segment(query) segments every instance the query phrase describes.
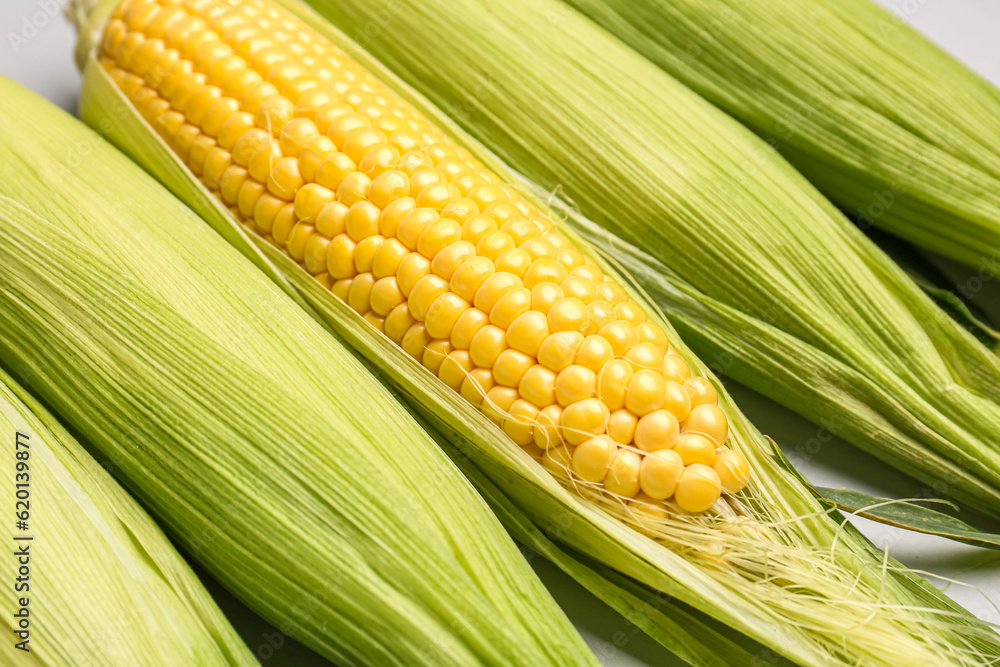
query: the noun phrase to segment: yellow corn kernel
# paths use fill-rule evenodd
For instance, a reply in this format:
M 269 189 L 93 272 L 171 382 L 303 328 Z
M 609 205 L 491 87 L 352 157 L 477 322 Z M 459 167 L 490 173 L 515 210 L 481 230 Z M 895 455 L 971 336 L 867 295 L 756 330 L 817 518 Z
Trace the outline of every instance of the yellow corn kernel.
M 685 468 L 677 485 L 674 495 L 674 500 L 681 509 L 690 512 L 702 512 L 714 505 L 721 495 L 722 486 L 718 474 L 709 466 L 696 463 Z

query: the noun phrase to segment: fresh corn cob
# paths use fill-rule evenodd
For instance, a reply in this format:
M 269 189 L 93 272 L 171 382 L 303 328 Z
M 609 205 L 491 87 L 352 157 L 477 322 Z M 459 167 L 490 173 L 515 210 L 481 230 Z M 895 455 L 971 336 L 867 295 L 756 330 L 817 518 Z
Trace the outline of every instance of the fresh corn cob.
M 367 44 L 378 56 L 526 176 L 569 197 L 582 214 L 614 235 L 600 237 L 600 250 L 628 266 L 638 255 L 615 248 L 617 236 L 671 272 L 647 282 L 701 355 L 719 370 L 818 422 L 826 429 L 922 480 L 934 494 L 946 494 L 986 514 L 1000 517 L 1000 359 L 937 307 L 917 286 L 766 144 L 565 5 L 547 0 L 516 0 L 488 11 L 473 0 L 415 2 L 314 0 L 313 4 L 346 30 L 359 35 L 387 11 L 393 16 Z M 428 34 L 442 43 L 427 49 Z M 684 297 L 670 298 L 670 289 L 684 291 Z
M 254 665 L 258 664 L 187 564 L 143 510 L 37 401 L 0 369 L 0 435 L 4 448 L 4 469 L 11 477 L 4 481 L 3 506 L 25 519 L 11 543 L 16 581 L 4 588 L 5 639 L 0 646 L 0 659 L 5 664 L 72 665 L 76 667 L 115 665 Z
M 609 2 L 602 0 L 568 0 L 574 6 L 676 78 L 737 119 L 775 147 L 821 191 L 865 227 L 876 226 L 976 268 L 986 275 L 1000 276 L 1000 92 L 871 0 L 849 0 L 833 3 L 822 0 L 709 0 Z
M 432 440 L 380 384 L 347 351 L 220 238 L 139 169 L 84 126 L 10 81 L 0 81 L 0 119 L 6 131 L 0 139 L 0 257 L 0 359 L 102 453 L 150 510 L 162 520 L 182 546 L 240 598 L 276 626 L 336 662 L 354 664 L 596 664 L 593 657 L 479 497 Z
M 631 499 L 643 492 L 653 506 L 671 497 L 682 511 L 701 512 L 715 504 L 722 492 L 739 493 L 748 478 L 747 459 L 724 446 L 729 429 L 711 382 L 692 374 L 657 324 L 589 259 L 583 256 L 549 219 L 371 75 L 350 62 L 339 48 L 297 27 L 262 1 L 244 2 L 232 11 L 226 2 L 168 2 L 128 0 L 115 7 L 98 49 L 102 66 L 179 157 L 243 224 L 288 254 L 324 286 L 470 402 L 480 406 L 516 442 L 549 467 Z
M 302 296 L 319 319 L 363 353 L 431 424 L 469 458 L 538 526 L 565 544 L 648 585 L 654 596 L 671 596 L 680 601 L 679 626 L 693 637 L 704 637 L 698 615 L 685 615 L 688 605 L 800 664 L 877 664 L 887 655 L 901 656 L 900 665 L 973 664 L 1000 654 L 997 636 L 927 584 L 869 545 L 853 530 L 830 518 L 779 460 L 775 451 L 746 421 L 716 384 L 720 407 L 728 420 L 728 445 L 748 458 L 749 483 L 740 493 L 727 495 L 704 513 L 668 512 L 641 498 L 630 501 L 577 477 L 562 476 L 570 490 L 555 481 L 561 468 L 544 469 L 472 405 L 354 311 L 284 251 L 254 232 L 242 237 L 240 218 L 201 182 L 143 118 L 101 64 L 92 48 L 101 41 L 110 7 L 80 18 L 83 28 L 80 52 L 86 70 L 80 106 L 82 118 L 102 131 L 201 213 L 214 227 L 284 287 Z M 353 53 L 351 64 L 375 73 L 467 148 L 506 183 L 514 182 L 501 164 L 345 37 L 299 6 L 290 4 L 320 34 Z M 695 375 L 712 376 L 654 312 L 643 306 Z M 282 16 L 282 25 L 317 36 Z M 623 284 L 611 267 L 601 267 L 602 273 Z M 720 662 L 719 654 L 693 662 Z M 232 12 L 239 13 L 242 3 L 231 2 Z M 581 580 L 592 584 L 594 579 L 575 573 Z

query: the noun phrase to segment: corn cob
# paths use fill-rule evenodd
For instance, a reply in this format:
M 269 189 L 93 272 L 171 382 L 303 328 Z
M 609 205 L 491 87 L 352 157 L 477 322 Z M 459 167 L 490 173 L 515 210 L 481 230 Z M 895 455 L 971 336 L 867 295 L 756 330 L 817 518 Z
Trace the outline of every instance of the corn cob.
M 257 665 L 256 661 L 217 607 L 199 580 L 148 515 L 34 398 L 0 370 L 0 434 L 5 450 L 4 470 L 13 477 L 4 483 L 3 506 L 24 513 L 26 528 L 17 532 L 13 546 L 18 580 L 3 589 L 5 640 L 0 647 L 0 660 L 9 665 L 22 664 L 34 657 L 34 664 L 97 667 L 103 665 Z
M 728 420 L 728 445 L 748 458 L 750 482 L 740 493 L 726 496 L 704 513 L 666 512 L 641 498 L 623 503 L 621 497 L 571 476 L 567 490 L 473 406 L 365 320 L 285 252 L 255 233 L 243 237 L 238 219 L 191 171 L 142 118 L 90 49 L 100 40 L 109 10 L 83 17 L 81 52 L 85 71 L 80 107 L 82 117 L 118 144 L 201 213 L 207 221 L 284 287 L 304 298 L 316 316 L 363 354 L 433 426 L 469 458 L 538 526 L 573 549 L 613 567 L 651 588 L 654 596 L 671 596 L 754 640 L 800 664 L 873 664 L 891 653 L 907 666 L 946 662 L 973 664 L 1000 651 L 995 634 L 881 552 L 876 554 L 856 532 L 829 517 L 788 470 L 778 464 L 778 455 L 738 412 L 717 385 L 719 405 Z M 301 7 L 290 3 L 313 29 L 351 52 L 358 64 L 387 82 L 441 127 L 509 183 L 513 181 L 502 165 L 350 41 Z M 712 376 L 648 306 L 644 307 L 694 374 Z M 697 615 L 686 617 L 681 604 L 680 625 L 694 637 L 702 636 Z M 602 272 L 622 284 L 611 267 L 601 266 Z M 575 573 L 590 585 L 594 579 Z
M 1000 92 L 871 0 L 850 0 L 833 4 L 821 0 L 709 1 L 611 3 L 604 0 L 568 0 L 574 6 L 689 87 L 737 119 L 775 147 L 822 192 L 866 228 L 873 225 L 995 276 L 1000 272 Z
M 134 165 L 81 124 L 13 83 L 2 80 L 0 161 L 6 168 L 0 191 L 0 359 L 104 455 L 143 502 L 209 572 L 274 625 L 334 661 L 353 664 L 593 664 L 595 660 L 478 495 L 401 405 L 338 343 L 195 216 Z
M 1000 359 L 932 303 L 916 285 L 766 144 L 565 5 L 521 0 L 487 12 L 473 0 L 390 3 L 316 0 L 312 3 L 349 32 L 360 34 L 387 11 L 393 15 L 368 46 L 410 84 L 427 94 L 512 166 L 547 189 L 560 188 L 588 219 L 609 231 L 598 246 L 628 267 L 636 253 L 615 250 L 617 236 L 671 272 L 663 277 L 658 267 L 645 272 L 686 292 L 685 298 L 670 298 L 668 289 L 649 283 L 697 351 L 716 368 L 814 420 L 828 430 L 922 480 L 935 494 L 946 494 L 986 514 L 1000 517 Z M 428 50 L 424 40 L 431 34 L 441 37 L 442 45 Z M 502 53 L 507 66 L 496 67 Z
M 747 461 L 739 452 L 724 447 L 729 429 L 713 386 L 675 355 L 664 333 L 625 292 L 555 228 L 552 221 L 367 72 L 350 63 L 342 51 L 256 0 L 232 8 L 223 1 L 170 2 L 127 0 L 115 8 L 99 49 L 101 65 L 171 148 L 248 229 L 285 251 L 328 289 L 462 396 L 481 407 L 515 442 L 547 465 L 630 499 L 643 492 L 652 504 L 672 497 L 679 509 L 700 513 L 715 504 L 722 492 L 739 493 L 748 478 Z

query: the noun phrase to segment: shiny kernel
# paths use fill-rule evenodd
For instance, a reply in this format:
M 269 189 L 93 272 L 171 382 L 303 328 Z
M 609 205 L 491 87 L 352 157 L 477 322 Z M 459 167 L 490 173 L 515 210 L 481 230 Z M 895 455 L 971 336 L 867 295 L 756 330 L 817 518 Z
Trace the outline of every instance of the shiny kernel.
M 261 103 L 255 114 L 255 125 L 277 137 L 288 122 L 293 119 L 294 107 L 290 101 L 277 95 Z
M 565 407 L 569 405 L 592 397 L 596 395 L 597 376 L 593 371 L 582 366 L 571 365 L 559 372 L 556 383 L 556 398 L 559 404 Z
M 280 150 L 276 141 L 269 141 L 259 145 L 251 157 L 248 164 L 248 170 L 254 179 L 266 184 L 268 183 L 270 177 L 271 171 L 281 159 Z
M 671 413 L 665 410 L 655 410 L 641 417 L 638 421 L 634 438 L 635 446 L 644 451 L 649 452 L 673 448 L 678 441 L 679 426 L 676 417 Z
M 424 232 L 441 218 L 435 210 L 424 208 L 416 208 L 405 216 L 400 222 L 395 235 L 406 247 L 413 251 L 417 250 L 419 240 Z
M 396 237 L 399 225 L 404 218 L 415 209 L 415 202 L 412 198 L 407 196 L 396 200 L 383 208 L 380 218 L 380 229 L 382 234 L 387 237 Z
M 618 447 L 608 437 L 594 437 L 585 441 L 576 448 L 573 455 L 573 471 L 581 478 L 587 481 L 596 483 L 604 480 L 618 452 Z M 566 412 L 564 411 L 562 420 L 566 421 Z
M 722 488 L 721 481 L 717 473 L 709 465 L 695 464 L 686 467 L 677 485 L 674 495 L 674 500 L 681 509 L 693 513 L 702 512 L 711 508 L 720 497 Z
M 432 340 L 426 332 L 424 325 L 418 323 L 413 325 L 404 335 L 400 344 L 404 351 L 419 362 L 422 361 L 424 351 L 426 347 Z M 442 368 L 447 361 L 447 360 L 442 364 Z M 458 387 L 452 387 L 457 390 Z
M 644 369 L 662 371 L 664 364 L 664 356 L 656 346 L 650 343 L 638 343 L 626 352 L 625 358 L 631 362 L 636 371 Z
M 397 344 L 400 344 L 405 334 L 417 321 L 410 314 L 406 304 L 402 303 L 391 310 L 385 319 L 385 334 Z
M 460 197 L 459 193 L 456 187 L 452 185 L 444 183 L 438 183 L 422 189 L 416 197 L 418 206 L 428 207 L 440 211 L 452 201 Z
M 528 370 L 535 365 L 535 359 L 521 352 L 509 348 L 500 353 L 493 368 L 493 377 L 498 384 L 511 387 L 518 387 L 522 378 Z
M 353 108 L 346 104 L 337 102 L 331 102 L 318 110 L 313 120 L 316 125 L 319 132 L 323 135 L 329 137 L 330 130 L 337 121 L 346 116 L 354 113 Z
M 461 385 L 460 392 L 463 398 L 474 405 L 479 406 L 482 404 L 487 394 L 495 385 L 491 370 L 482 368 L 475 368 L 470 372 Z
M 274 219 L 270 232 L 272 240 L 281 247 L 286 245 L 292 230 L 297 222 L 294 215 L 294 206 L 290 203 L 286 203 L 278 212 Z
M 403 260 L 411 252 L 401 243 L 395 239 L 387 239 L 379 247 L 372 261 L 372 272 L 376 278 L 385 278 L 390 276 L 395 277 L 400 264 Z M 441 336 L 433 336 L 437 339 Z
M 217 137 L 217 141 L 220 146 L 228 150 L 235 150 L 236 143 L 249 132 L 255 129 L 253 123 L 253 119 L 252 115 L 244 112 L 240 112 L 231 115 L 225 120 L 218 131 Z M 244 157 L 242 166 L 246 166 L 249 156 Z M 233 161 L 237 160 L 235 153 Z
M 497 232 L 498 228 L 495 221 L 490 217 L 483 215 L 473 215 L 465 220 L 462 224 L 463 240 L 467 241 L 475 245 L 482 239 L 490 234 Z M 444 210 L 441 214 L 444 215 Z
M 542 460 L 542 465 L 552 473 L 559 475 L 566 475 L 572 469 L 573 452 L 573 448 L 566 445 L 557 445 L 546 450 Z
M 691 403 L 690 398 L 683 386 L 678 383 L 669 380 L 666 384 L 666 398 L 661 408 L 672 412 L 680 423 L 688 419 L 691 411 Z
M 552 305 L 547 314 L 550 331 L 555 332 L 569 331 L 578 332 L 583 332 L 587 330 L 589 323 L 589 314 L 586 305 L 578 299 L 567 297 Z
M 547 316 L 548 312 L 554 304 L 565 298 L 563 291 L 558 285 L 550 283 L 540 283 L 530 288 L 532 291 L 532 310 L 537 311 Z
M 608 435 L 615 441 L 623 445 L 633 444 L 633 442 L 638 422 L 637 417 L 632 413 L 626 409 L 618 409 L 611 413 L 608 424 L 607 431 Z
M 461 240 L 461 228 L 455 221 L 446 219 L 438 219 L 426 229 L 420 236 L 417 243 L 417 251 L 432 261 L 437 254 L 449 246 Z
M 502 224 L 500 231 L 507 233 L 514 242 L 515 246 L 519 246 L 528 240 L 540 237 L 540 229 L 530 220 L 526 218 L 514 218 Z M 491 211 L 495 211 L 499 208 L 495 206 L 487 210 L 486 214 L 489 216 Z M 499 223 L 502 221 L 494 215 L 493 217 Z M 512 208 L 517 211 L 516 207 Z
M 624 497 L 631 498 L 637 495 L 641 490 L 640 479 L 642 456 L 633 450 L 621 449 L 617 452 L 604 481 L 605 489 L 609 492 Z
M 438 297 L 448 292 L 448 283 L 436 275 L 427 274 L 414 284 L 412 290 L 408 292 L 408 304 L 412 315 L 418 320 L 424 320 L 430 307 Z
M 459 316 L 452 331 L 451 340 L 456 349 L 469 349 L 476 334 L 482 329 L 489 324 L 488 315 L 477 309 L 470 307 Z
M 421 359 L 421 364 L 431 372 L 437 375 L 442 364 L 452 350 L 450 342 L 442 340 L 434 340 L 425 346 Z
M 425 319 L 425 325 L 430 335 L 437 339 L 450 339 L 456 324 L 461 315 L 470 308 L 470 304 L 453 292 L 447 291 L 436 298 L 427 311 Z
M 355 268 L 360 273 L 372 272 L 374 259 L 378 251 L 385 241 L 384 237 L 377 235 L 370 236 L 358 242 L 355 251 Z
M 368 191 L 367 196 L 370 202 L 381 209 L 398 200 L 408 196 L 409 190 L 409 179 L 405 173 L 393 170 L 384 172 L 373 179 Z
M 315 182 L 331 190 L 336 192 L 347 177 L 356 171 L 356 166 L 347 155 L 339 152 L 335 152 L 325 156 L 314 174 Z
M 358 170 L 374 179 L 381 175 L 390 171 L 397 171 L 400 156 L 398 152 L 390 146 L 379 146 L 366 154 L 358 164 Z M 400 171 L 403 175 L 407 175 Z
M 685 465 L 699 463 L 710 466 L 715 462 L 717 445 L 713 440 L 700 434 L 694 433 L 685 433 L 679 436 L 673 448 L 681 457 Z
M 404 302 L 405 298 L 398 286 L 397 282 L 394 276 L 380 277 L 373 286 L 371 294 L 371 306 L 373 311 L 379 315 L 385 317 L 395 308 Z M 436 338 L 433 333 L 429 331 L 429 335 Z
M 485 312 L 489 312 L 504 295 L 522 286 L 521 280 L 512 274 L 501 272 L 495 272 L 486 277 L 475 291 L 473 302 L 476 307 Z M 471 262 L 467 262 L 459 270 L 456 275 L 465 274 L 465 266 Z M 455 279 L 453 275 L 452 284 L 452 289 L 457 292 L 455 284 Z
M 300 220 L 315 223 L 318 215 L 322 208 L 335 200 L 335 192 L 313 182 L 303 186 L 296 191 L 294 199 L 294 206 L 296 217 Z
M 245 218 L 253 218 L 257 204 L 261 198 L 266 192 L 266 187 L 254 180 L 247 178 L 242 184 L 239 191 L 237 203 L 240 214 Z
M 330 239 L 319 233 L 312 234 L 305 248 L 304 262 L 307 270 L 311 274 L 315 276 L 326 272 L 326 261 L 330 243 Z
M 285 202 L 269 194 L 264 194 L 258 198 L 253 211 L 253 217 L 256 229 L 263 234 L 270 234 L 273 227 L 274 220 L 278 213 L 285 204 Z
M 264 146 L 272 147 L 272 141 L 269 135 L 263 131 L 255 128 L 243 133 L 236 141 L 233 147 L 232 151 L 234 162 L 243 167 L 249 167 L 250 162 L 257 153 L 258 149 Z M 263 175 L 265 180 L 270 170 L 270 162 L 268 162 L 266 170 Z
M 670 449 L 663 449 L 651 453 L 643 457 L 640 473 L 640 484 L 643 493 L 655 499 L 663 500 L 672 496 L 684 471 L 684 465 L 679 454 Z
M 495 386 L 489 390 L 481 407 L 483 414 L 489 419 L 499 426 L 503 423 L 513 405 L 519 398 L 517 390 L 509 387 Z
M 728 437 L 728 421 L 723 411 L 717 405 L 705 404 L 693 408 L 689 417 L 684 426 L 685 433 L 698 433 L 709 437 L 718 445 L 724 445 Z
M 555 260 L 556 254 L 556 250 L 550 241 L 543 238 L 532 238 L 522 243 L 519 248 L 527 253 L 533 262 L 542 259 Z
M 247 170 L 235 164 L 231 164 L 223 174 L 219 184 L 220 194 L 225 204 L 234 205 L 238 204 L 239 198 L 239 193 L 243 185 L 249 177 Z M 261 189 L 261 194 L 263 193 L 263 189 Z
M 635 373 L 630 381 L 626 394 L 625 407 L 640 416 L 650 413 L 662 406 L 666 398 L 666 382 L 661 374 L 655 371 L 647 370 L 640 370 Z
M 557 376 L 555 372 L 540 364 L 535 364 L 525 371 L 517 387 L 521 396 L 537 405 L 550 406 L 556 402 L 556 396 L 555 391 Z
M 371 203 L 367 201 L 360 201 L 349 206 L 346 222 L 346 232 L 354 241 L 359 242 L 366 238 L 378 235 L 379 231 L 379 220 L 381 211 Z
M 410 176 L 411 189 L 409 195 L 417 199 L 424 190 L 440 184 L 444 184 L 443 176 L 432 168 L 425 168 L 412 172 Z
M 356 163 L 360 163 L 365 156 L 371 151 L 379 147 L 388 145 L 388 138 L 379 130 L 369 127 L 367 128 L 357 129 L 349 134 L 344 141 L 342 146 L 341 151 L 345 153 Z M 331 137 L 336 142 L 336 137 Z
M 598 374 L 598 398 L 612 410 L 616 410 L 624 407 L 627 389 L 634 375 L 630 362 L 620 359 L 615 359 L 605 365 Z
M 615 357 L 623 356 L 633 347 L 638 343 L 638 336 L 633 325 L 624 321 L 619 320 L 606 325 L 599 330 L 598 334 L 605 338 L 611 345 L 615 353 Z
M 455 199 L 442 209 L 441 213 L 442 217 L 452 219 L 463 225 L 466 221 L 480 213 L 479 209 L 472 200 L 464 197 L 460 197 Z M 490 231 L 497 231 L 495 229 Z
M 515 247 L 514 241 L 508 234 L 499 231 L 490 233 L 482 237 L 476 245 L 477 252 L 480 256 L 485 257 L 495 262 L 499 257 L 507 251 Z
M 279 137 L 279 143 L 283 155 L 297 159 L 308 141 L 315 137 L 319 136 L 318 130 L 312 121 L 302 118 L 293 118 L 287 122 L 281 130 Z
M 507 326 L 507 337 L 510 347 L 533 357 L 537 355 L 541 344 L 549 336 L 548 321 L 544 314 L 534 310 L 529 310 L 519 316 Z
M 683 383 L 684 388 L 689 395 L 692 408 L 700 405 L 709 404 L 716 405 L 718 400 L 718 393 L 713 384 L 706 378 L 699 376 L 692 376 Z
M 591 282 L 596 286 L 606 281 L 599 267 L 594 263 L 586 258 L 584 258 L 584 263 L 578 265 L 571 269 L 571 273 L 576 276 L 583 278 Z
M 539 347 L 537 357 L 539 362 L 557 373 L 572 365 L 584 340 L 583 334 L 575 331 L 564 331 L 549 334 Z
M 471 190 L 467 195 L 477 206 L 481 210 L 485 210 L 494 204 L 510 202 L 510 198 L 500 187 L 493 185 L 484 185 Z
M 527 288 L 519 287 L 508 292 L 498 299 L 490 311 L 490 322 L 499 327 L 506 329 L 518 318 L 529 311 L 531 302 L 531 293 Z
M 404 294 L 409 295 L 412 290 L 418 281 L 430 274 L 430 264 L 426 258 L 415 252 L 411 252 L 402 260 L 397 271 L 396 276 L 400 287 Z
M 601 435 L 605 432 L 607 421 L 609 417 L 608 409 L 599 400 L 592 398 L 572 404 L 564 409 L 561 423 L 564 438 L 569 444 L 577 445 L 595 436 Z
M 331 202 L 320 209 L 316 216 L 316 227 L 319 232 L 330 238 L 334 238 L 339 235 L 346 233 L 346 222 L 349 208 L 340 202 Z
M 362 317 L 367 322 L 376 330 L 380 333 L 384 333 L 384 318 L 377 315 L 371 310 Z
M 305 253 L 308 242 L 315 232 L 315 227 L 307 223 L 300 222 L 294 226 L 291 233 L 288 238 L 286 250 L 291 258 L 298 262 L 303 262 L 305 258 Z
M 617 305 L 628 300 L 628 296 L 625 290 L 615 282 L 610 280 L 606 280 L 598 285 L 598 291 L 600 298 L 607 301 L 613 305 Z
M 371 310 L 371 294 L 375 281 L 374 276 L 370 273 L 356 275 L 352 282 L 347 301 L 349 306 L 361 315 L 365 314 Z
M 633 302 L 628 301 L 620 303 L 615 306 L 615 312 L 618 319 L 627 321 L 637 327 L 645 322 L 646 318 L 645 314 L 640 306 Z
M 304 185 L 304 180 L 301 176 L 297 158 L 288 158 L 280 159 L 270 171 L 267 181 L 268 190 L 274 195 L 286 201 L 292 201 L 299 188 Z
M 370 186 L 371 180 L 364 174 L 360 172 L 354 172 L 346 176 L 337 189 L 337 194 L 338 200 L 349 206 L 365 200 L 365 194 Z
M 335 118 L 330 124 L 326 133 L 328 137 L 332 140 L 339 150 L 343 151 L 348 138 L 356 132 L 371 128 L 371 119 L 367 116 L 363 114 L 353 113 L 346 113 Z M 357 157 L 358 161 L 364 155 L 363 153 Z
M 562 281 L 561 286 L 567 297 L 575 298 L 586 304 L 593 302 L 597 299 L 597 290 L 595 285 L 588 279 L 572 275 Z
M 188 121 L 196 124 L 200 124 L 203 132 L 214 137 L 217 136 L 228 119 L 239 111 L 239 105 L 237 100 L 226 97 L 214 97 L 208 107 L 202 111 L 200 122 L 196 120 L 189 110 L 188 113 Z
M 664 365 L 664 374 L 668 380 L 671 380 L 682 384 L 691 377 L 690 368 L 682 358 L 673 354 L 669 354 L 665 356 Z
M 560 425 L 562 412 L 562 408 L 557 405 L 549 405 L 540 411 L 536 419 L 536 425 L 533 434 L 534 444 L 542 450 L 547 450 L 561 446 L 563 442 Z M 532 400 L 524 396 L 528 401 Z
M 472 244 L 465 241 L 457 241 L 451 243 L 435 254 L 431 266 L 433 272 L 439 276 L 446 280 L 451 280 L 459 266 L 468 260 L 476 256 L 475 248 Z
M 506 342 L 506 332 L 500 328 L 489 324 L 481 328 L 473 337 L 469 350 L 472 358 L 476 366 L 487 368 L 492 368 L 496 363 L 497 359 L 504 350 L 508 349 Z
M 607 340 L 600 336 L 594 335 L 589 335 L 584 338 L 583 343 L 579 349 L 574 363 L 589 369 L 595 373 L 599 373 L 608 362 L 614 359 L 614 352 Z
M 478 174 L 473 173 L 471 174 L 466 174 L 455 179 L 453 183 L 459 190 L 462 197 L 469 197 L 472 192 L 482 186 L 487 185 L 487 180 Z M 483 208 L 479 206 L 480 202 L 473 201 L 481 211 Z
M 495 263 L 498 271 L 507 272 L 522 278 L 531 264 L 531 259 L 527 252 L 518 248 L 512 248 L 502 253 L 497 259 Z
M 712 466 L 719 477 L 724 491 L 730 494 L 736 494 L 745 487 L 749 479 L 749 464 L 746 458 L 740 452 L 723 447 L 717 454 L 716 459 Z
M 533 433 L 539 412 L 538 407 L 523 399 L 518 399 L 510 406 L 509 415 L 502 423 L 503 431 L 517 444 L 523 447 L 533 443 Z
M 327 272 L 336 280 L 352 278 L 356 275 L 354 256 L 356 243 L 345 234 L 339 234 L 331 240 L 327 256 Z

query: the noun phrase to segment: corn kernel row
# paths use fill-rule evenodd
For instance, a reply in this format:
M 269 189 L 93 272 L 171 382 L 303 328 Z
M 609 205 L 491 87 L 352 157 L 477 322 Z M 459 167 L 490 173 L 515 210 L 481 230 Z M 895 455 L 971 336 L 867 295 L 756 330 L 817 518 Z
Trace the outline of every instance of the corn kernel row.
M 667 498 L 692 513 L 708 509 L 723 492 L 737 493 L 747 481 L 747 462 L 738 452 L 725 448 L 729 428 L 711 382 L 692 374 L 659 327 L 561 233 L 550 219 L 341 51 L 282 10 L 256 0 L 128 0 L 117 7 L 100 44 L 102 64 L 139 111 L 190 169 L 244 225 L 281 249 L 364 318 L 497 423 L 517 443 L 555 473 L 602 486 L 608 494 L 661 508 Z

